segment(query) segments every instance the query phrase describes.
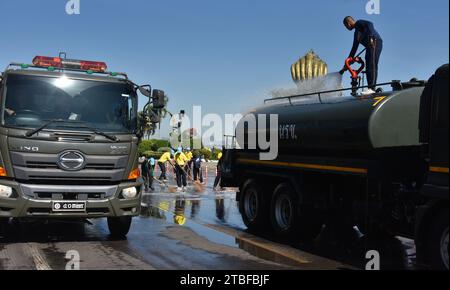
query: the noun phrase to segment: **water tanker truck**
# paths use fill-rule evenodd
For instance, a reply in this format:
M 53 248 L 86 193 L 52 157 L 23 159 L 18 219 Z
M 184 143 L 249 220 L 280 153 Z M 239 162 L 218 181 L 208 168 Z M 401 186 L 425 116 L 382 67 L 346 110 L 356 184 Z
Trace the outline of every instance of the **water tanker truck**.
M 269 224 L 272 234 L 281 237 L 294 237 L 312 241 L 326 226 L 342 229 L 356 228 L 364 234 L 380 230 L 415 240 L 418 261 L 437 269 L 448 269 L 448 224 L 449 174 L 448 163 L 449 95 L 448 64 L 439 68 L 429 81 L 391 82 L 392 90 L 365 96 L 355 94 L 357 88 L 352 88 L 352 96 L 326 99 L 321 92 L 305 96 L 294 96 L 266 100 L 266 104 L 249 112 L 252 116 L 278 114 L 278 157 L 274 160 L 260 160 L 261 149 L 249 147 L 251 135 L 267 137 L 269 129 L 263 126 L 252 127 L 245 117 L 238 126 L 236 136 L 242 135 L 244 140 L 237 140 L 238 148 L 225 150 L 221 164 L 222 186 L 239 187 L 237 198 L 242 219 L 250 230 L 267 229 Z
M 3 227 L 13 218 L 26 220 L 45 219 L 81 220 L 106 217 L 111 234 L 117 236 L 127 235 L 133 216 L 139 215 L 142 183 L 138 166 L 138 146 L 145 127 L 152 126 L 159 121 L 159 114 L 164 105 L 164 91 L 152 90 L 149 85 L 139 86 L 134 83 L 123 73 L 108 72 L 106 63 L 68 59 L 63 52 L 59 57 L 36 56 L 31 64 L 11 63 L 0 76 L 0 222 Z M 142 114 L 138 114 L 138 92 L 149 98 Z

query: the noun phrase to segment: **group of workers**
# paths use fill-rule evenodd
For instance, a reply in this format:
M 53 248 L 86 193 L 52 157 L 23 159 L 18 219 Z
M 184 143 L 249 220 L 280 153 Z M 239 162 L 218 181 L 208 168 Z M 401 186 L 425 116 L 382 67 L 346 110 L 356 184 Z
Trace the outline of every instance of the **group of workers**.
M 161 173 L 158 179 L 160 182 L 164 182 L 168 180 L 167 175 L 167 169 L 170 165 L 174 170 L 176 176 L 177 190 L 178 192 L 185 191 L 187 186 L 187 179 L 192 175 L 192 181 L 204 184 L 202 169 L 202 161 L 205 157 L 197 152 L 192 152 L 188 146 L 184 151 L 182 147 L 180 147 L 175 151 L 171 149 L 171 150 L 162 154 L 162 155 L 157 162 L 154 158 L 144 158 L 141 168 L 144 185 L 146 192 L 149 188 L 153 191 L 154 190 L 153 183 L 155 166 L 158 165 L 160 169 Z M 216 188 L 220 180 L 220 174 L 216 178 L 214 188 Z M 217 157 L 220 160 L 222 156 L 222 152 L 219 152 Z

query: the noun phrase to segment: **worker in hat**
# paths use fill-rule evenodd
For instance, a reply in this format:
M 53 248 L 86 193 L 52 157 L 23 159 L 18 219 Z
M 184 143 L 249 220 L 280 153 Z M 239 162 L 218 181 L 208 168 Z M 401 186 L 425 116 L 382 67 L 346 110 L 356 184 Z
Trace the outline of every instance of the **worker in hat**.
M 144 183 L 145 192 L 147 192 L 149 188 L 149 167 L 149 163 L 147 157 L 143 157 L 143 161 L 141 165 L 141 173 Z
M 353 45 L 349 57 L 354 57 L 360 44 L 362 44 L 366 49 L 365 59 L 366 61 L 366 71 L 368 86 L 369 88 L 362 93 L 366 95 L 376 93 L 376 86 L 378 75 L 378 65 L 383 46 L 383 42 L 378 32 L 376 31 L 372 22 L 364 20 L 359 20 L 355 21 L 351 16 L 344 17 L 343 23 L 348 30 L 355 30 Z M 348 69 L 345 67 L 339 72 L 342 74 Z
M 153 191 L 154 191 L 153 182 L 154 176 L 154 172 L 156 164 L 156 162 L 154 158 L 152 156 L 148 161 L 148 176 L 149 180 L 148 183 L 148 187 Z
M 221 152 L 220 151 L 217 155 L 218 160 L 217 169 L 217 175 L 214 181 L 213 189 L 216 190 L 220 190 L 223 188 L 216 188 L 220 185 L 221 177 L 221 169 L 222 159 L 223 153 Z
M 184 153 L 183 152 L 182 147 L 179 147 L 177 151 L 174 156 L 175 164 L 175 169 L 177 185 L 178 186 L 177 191 L 184 191 L 187 184 L 186 178 L 187 178 L 186 172 L 184 168 L 187 165 L 188 159 Z
M 197 152 L 196 152 L 193 157 L 192 161 L 193 179 L 195 181 L 199 180 L 201 184 L 202 182 L 203 184 L 202 165 L 202 159 L 201 155 Z
M 171 161 L 174 157 L 174 151 L 172 150 L 169 151 L 171 152 L 166 152 L 162 155 L 158 161 L 158 164 L 161 170 L 161 174 L 159 178 L 159 180 L 162 180 L 167 181 L 167 177 L 166 172 L 167 172 L 166 167 L 166 163 Z
M 186 149 L 186 153 L 185 154 L 188 159 L 191 160 L 193 156 L 193 154 L 190 148 L 191 147 L 187 147 Z
M 190 175 L 192 168 L 192 164 L 193 154 L 190 148 L 191 147 L 187 147 L 186 149 L 185 156 L 187 157 L 188 161 L 186 166 L 185 169 L 188 175 L 189 173 Z

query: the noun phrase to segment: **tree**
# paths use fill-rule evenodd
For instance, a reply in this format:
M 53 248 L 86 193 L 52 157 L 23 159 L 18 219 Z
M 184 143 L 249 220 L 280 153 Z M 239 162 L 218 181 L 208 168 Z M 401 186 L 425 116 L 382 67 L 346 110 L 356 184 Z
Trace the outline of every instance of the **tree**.
M 157 128 L 160 129 L 161 121 L 168 116 L 167 115 L 171 113 L 167 109 L 167 105 L 169 101 L 169 97 L 165 94 L 165 101 L 164 108 L 160 109 L 155 109 L 152 104 L 146 106 L 147 110 L 145 116 L 143 111 L 138 112 L 138 125 L 141 129 L 141 122 L 145 123 L 142 125 L 143 133 L 143 137 L 146 139 L 150 139 L 151 136 L 154 135 Z

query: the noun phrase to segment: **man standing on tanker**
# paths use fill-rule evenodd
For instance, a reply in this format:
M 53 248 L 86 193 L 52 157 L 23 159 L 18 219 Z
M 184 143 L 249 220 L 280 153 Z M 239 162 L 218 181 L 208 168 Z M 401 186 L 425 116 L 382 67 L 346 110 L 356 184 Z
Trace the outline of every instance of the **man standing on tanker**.
M 351 16 L 346 16 L 343 21 L 346 28 L 351 31 L 351 30 L 355 29 L 353 45 L 349 57 L 354 57 L 360 44 L 367 48 L 365 57 L 366 63 L 366 72 L 368 85 L 369 89 L 364 91 L 363 94 L 370 94 L 375 93 L 378 74 L 378 65 L 383 46 L 383 42 L 378 32 L 376 31 L 372 22 L 364 20 L 355 21 Z M 345 66 L 340 72 L 342 75 L 347 69 Z

